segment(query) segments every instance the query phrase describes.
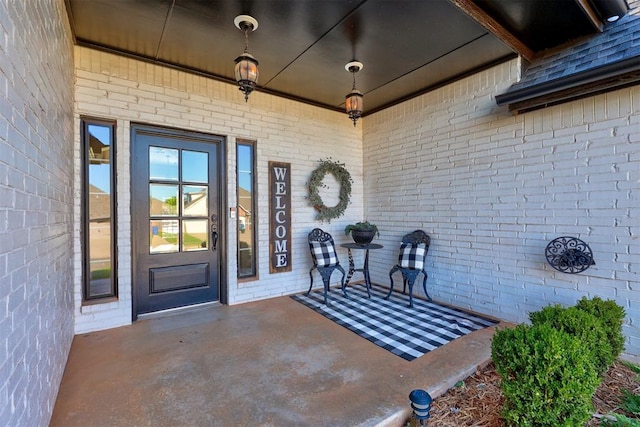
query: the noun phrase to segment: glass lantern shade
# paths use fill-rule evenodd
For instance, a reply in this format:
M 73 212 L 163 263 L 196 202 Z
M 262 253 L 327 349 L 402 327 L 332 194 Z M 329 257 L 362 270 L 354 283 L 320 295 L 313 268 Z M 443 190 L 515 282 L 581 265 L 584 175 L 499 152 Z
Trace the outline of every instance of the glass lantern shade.
M 352 119 L 355 127 L 358 118 L 360 118 L 363 110 L 363 96 L 361 92 L 355 89 L 346 96 L 345 107 L 347 113 L 350 119 Z
M 255 88 L 259 77 L 258 62 L 252 55 L 245 51 L 242 55 L 235 59 L 235 78 L 240 87 L 239 88 L 245 95 L 245 101 L 247 101 L 249 95 Z

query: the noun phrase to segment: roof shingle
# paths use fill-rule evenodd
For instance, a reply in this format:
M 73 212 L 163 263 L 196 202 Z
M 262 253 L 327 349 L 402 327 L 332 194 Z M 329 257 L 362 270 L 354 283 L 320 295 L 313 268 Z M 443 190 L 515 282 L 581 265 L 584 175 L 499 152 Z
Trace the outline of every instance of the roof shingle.
M 530 65 L 519 82 L 515 83 L 508 91 L 511 92 L 534 86 L 554 80 L 566 78 L 571 75 L 605 66 L 635 57 L 640 57 L 640 8 L 636 8 L 619 20 L 606 26 L 603 32 L 593 36 L 568 48 L 541 58 Z

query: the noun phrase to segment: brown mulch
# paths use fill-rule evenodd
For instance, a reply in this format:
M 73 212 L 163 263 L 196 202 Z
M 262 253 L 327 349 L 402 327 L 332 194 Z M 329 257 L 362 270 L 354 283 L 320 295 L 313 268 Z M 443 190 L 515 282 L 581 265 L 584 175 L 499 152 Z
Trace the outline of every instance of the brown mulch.
M 493 364 L 489 364 L 433 401 L 428 426 L 452 427 L 465 426 L 488 427 L 503 427 L 503 423 L 500 417 L 500 410 L 504 399 L 500 389 L 500 377 L 496 372 Z M 594 405 L 596 415 L 587 423 L 586 427 L 600 426 L 602 415 L 613 412 L 633 417 L 633 415 L 626 413 L 619 407 L 622 401 L 622 388 L 634 394 L 640 394 L 640 382 L 637 374 L 620 362 L 615 362 L 605 376 L 604 380 L 598 388 L 592 400 Z M 420 425 L 412 419 L 409 425 Z

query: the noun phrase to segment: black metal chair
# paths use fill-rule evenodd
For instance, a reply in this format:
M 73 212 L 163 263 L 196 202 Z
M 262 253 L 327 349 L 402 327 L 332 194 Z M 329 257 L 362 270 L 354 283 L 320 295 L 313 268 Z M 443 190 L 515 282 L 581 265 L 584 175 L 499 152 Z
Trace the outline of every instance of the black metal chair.
M 389 293 L 385 296 L 385 300 L 389 298 L 393 290 L 394 285 L 393 274 L 399 270 L 402 274 L 404 285 L 403 294 L 405 294 L 407 285 L 409 285 L 409 307 L 413 307 L 413 298 L 412 296 L 414 283 L 420 273 L 423 273 L 423 287 L 425 294 L 429 301 L 432 301 L 426 289 L 427 274 L 424 268 L 426 256 L 430 245 L 430 238 L 423 230 L 417 230 L 404 236 L 401 245 L 399 254 L 398 263 L 391 270 L 389 274 L 390 280 L 390 288 Z
M 342 272 L 341 288 L 344 295 L 348 297 L 345 288 L 345 271 L 339 263 L 334 241 L 330 234 L 318 228 L 314 228 L 308 235 L 308 242 L 314 264 L 309 273 L 310 277 L 310 286 L 307 295 L 309 294 L 313 286 L 313 270 L 317 269 L 322 278 L 324 286 L 324 303 L 328 306 L 327 296 L 329 288 L 330 277 L 335 270 Z

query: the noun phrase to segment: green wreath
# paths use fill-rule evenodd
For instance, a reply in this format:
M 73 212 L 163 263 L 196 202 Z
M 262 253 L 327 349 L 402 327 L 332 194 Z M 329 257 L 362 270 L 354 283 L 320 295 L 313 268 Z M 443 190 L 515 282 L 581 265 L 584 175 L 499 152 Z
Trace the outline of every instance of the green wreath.
M 343 164 L 334 161 L 330 159 L 319 160 L 319 166 L 312 173 L 308 183 L 309 200 L 311 204 L 317 212 L 316 219 L 329 222 L 333 219 L 343 215 L 350 201 L 352 179 L 350 173 L 345 169 Z M 326 187 L 322 181 L 327 173 L 332 174 L 340 184 L 339 203 L 333 207 L 326 207 L 318 191 L 320 187 Z

